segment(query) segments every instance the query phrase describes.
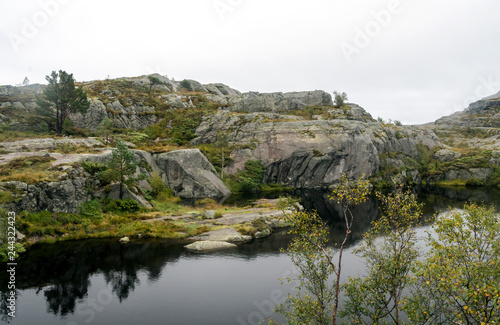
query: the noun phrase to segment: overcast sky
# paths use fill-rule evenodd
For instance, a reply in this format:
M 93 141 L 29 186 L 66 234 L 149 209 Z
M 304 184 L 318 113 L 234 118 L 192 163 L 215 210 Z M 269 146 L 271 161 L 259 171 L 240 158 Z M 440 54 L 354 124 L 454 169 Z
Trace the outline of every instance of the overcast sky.
M 136 76 L 157 73 L 179 80 L 194 79 L 204 83 L 221 82 L 241 91 L 281 92 L 320 89 L 331 93 L 335 90 L 347 92 L 350 101 L 361 105 L 375 118 L 398 120 L 406 124 L 426 123 L 464 108 L 471 102 L 500 91 L 500 0 L 198 0 L 136 0 L 0 0 L 0 85 L 21 83 L 27 75 L 31 83 L 45 83 L 44 77 L 52 71 L 61 69 L 74 74 L 77 81 Z

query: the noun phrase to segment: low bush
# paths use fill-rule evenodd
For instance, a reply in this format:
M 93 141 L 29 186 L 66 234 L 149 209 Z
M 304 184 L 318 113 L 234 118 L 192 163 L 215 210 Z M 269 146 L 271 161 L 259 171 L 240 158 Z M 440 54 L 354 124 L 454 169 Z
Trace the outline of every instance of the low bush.
M 98 174 L 106 170 L 106 165 L 98 162 L 93 162 L 89 160 L 82 160 L 80 163 L 84 170 L 89 173 L 89 174 L 94 175 Z
M 109 213 L 107 212 L 116 213 L 125 213 L 123 212 L 131 213 L 139 211 L 141 207 L 138 202 L 130 198 L 125 198 L 127 199 L 110 200 L 106 200 L 102 203 L 104 203 L 104 212 Z
M 80 208 L 80 213 L 82 217 L 87 218 L 92 220 L 99 219 L 102 217 L 102 209 L 99 200 L 95 199 L 91 201 L 83 203 L 81 207 Z
M 264 166 L 260 160 L 248 160 L 245 164 L 245 170 L 236 172 L 236 179 L 239 184 L 238 192 L 254 192 L 259 191 L 261 185 L 265 170 Z

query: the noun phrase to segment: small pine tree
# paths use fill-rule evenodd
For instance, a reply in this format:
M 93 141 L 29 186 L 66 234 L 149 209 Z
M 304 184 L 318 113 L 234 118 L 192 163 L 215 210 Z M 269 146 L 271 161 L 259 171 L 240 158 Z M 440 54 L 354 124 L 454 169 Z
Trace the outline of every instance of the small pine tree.
M 126 144 L 123 140 L 119 139 L 117 143 L 116 149 L 112 149 L 112 159 L 106 163 L 107 168 L 103 175 L 110 181 L 118 181 L 120 184 L 119 194 L 119 198 L 122 199 L 123 197 L 123 185 L 128 186 L 134 183 L 136 180 L 133 176 L 139 163 L 133 163 L 134 156 L 134 152 L 129 150 Z

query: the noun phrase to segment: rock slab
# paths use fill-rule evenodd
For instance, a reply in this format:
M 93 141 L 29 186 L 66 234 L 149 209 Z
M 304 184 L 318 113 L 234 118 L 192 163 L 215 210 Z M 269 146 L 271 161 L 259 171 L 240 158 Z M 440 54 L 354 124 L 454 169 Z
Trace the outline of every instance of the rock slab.
M 187 249 L 194 252 L 205 252 L 224 249 L 238 247 L 234 244 L 223 241 L 198 241 L 185 246 L 183 246 Z
M 204 241 L 214 241 L 218 242 L 219 241 L 228 242 L 232 243 L 237 244 L 248 242 L 252 240 L 252 237 L 247 235 L 243 235 L 233 228 L 225 228 L 217 230 L 210 231 L 200 235 L 191 238 L 194 239 Z

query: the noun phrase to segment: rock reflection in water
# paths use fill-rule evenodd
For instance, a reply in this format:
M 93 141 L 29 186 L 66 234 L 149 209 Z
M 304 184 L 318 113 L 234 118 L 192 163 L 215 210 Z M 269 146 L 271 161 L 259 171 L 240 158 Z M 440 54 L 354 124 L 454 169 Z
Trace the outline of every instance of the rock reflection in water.
M 154 283 L 164 276 L 168 267 L 180 260 L 189 260 L 196 261 L 204 256 L 188 252 L 182 246 L 186 243 L 166 240 L 144 240 L 121 244 L 116 240 L 103 239 L 65 242 L 49 245 L 38 245 L 33 247 L 18 260 L 16 279 L 16 287 L 22 299 L 23 290 L 34 289 L 45 299 L 47 313 L 62 317 L 74 314 L 78 304 L 89 298 L 89 289 L 92 285 L 94 275 L 100 275 L 117 301 L 121 304 L 131 296 L 136 289 L 147 284 L 140 281 Z M 431 215 L 451 207 L 460 207 L 467 201 L 495 203 L 499 209 L 500 202 L 499 190 L 482 191 L 478 189 L 455 190 L 451 189 L 428 189 L 418 197 L 425 203 L 425 213 Z M 260 258 L 267 257 L 277 260 L 281 248 L 286 247 L 292 237 L 284 232 L 277 233 L 266 239 L 252 242 L 227 251 L 209 254 L 214 258 L 220 257 L 251 262 Z M 311 191 L 301 193 L 303 205 L 309 210 L 316 210 L 331 225 L 332 242 L 339 242 L 344 236 L 345 226 L 340 207 L 328 198 L 328 193 Z M 349 245 L 353 245 L 362 238 L 362 234 L 370 227 L 371 222 L 379 216 L 379 202 L 372 196 L 367 202 L 354 208 L 353 212 L 356 217 Z M 7 296 L 8 273 L 0 272 L 1 305 L 2 321 L 8 321 Z M 243 284 L 238 290 L 244 290 L 248 284 Z

